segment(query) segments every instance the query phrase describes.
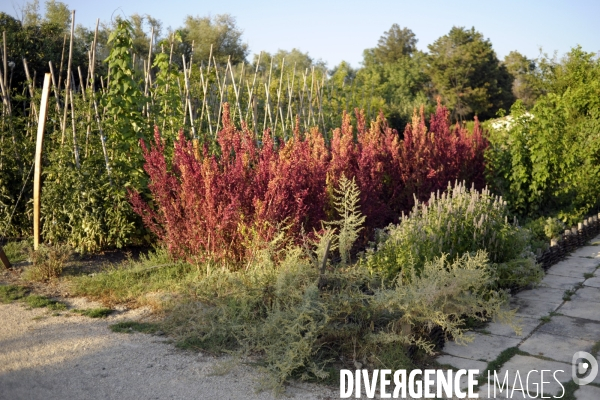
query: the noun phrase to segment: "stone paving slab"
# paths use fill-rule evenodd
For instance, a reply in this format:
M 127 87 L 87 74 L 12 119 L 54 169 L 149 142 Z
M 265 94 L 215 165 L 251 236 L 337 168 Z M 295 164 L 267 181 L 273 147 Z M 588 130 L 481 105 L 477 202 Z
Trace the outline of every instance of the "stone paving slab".
M 564 291 L 563 289 L 559 289 L 544 287 L 527 290 L 524 290 L 514 295 L 513 298 L 530 300 L 546 302 L 551 303 L 555 303 L 559 304 L 563 302 Z
M 586 280 L 584 283 L 585 286 L 592 287 L 600 289 L 600 277 L 596 276 Z
M 518 308 L 516 314 L 518 316 L 528 317 L 533 318 L 540 318 L 547 315 L 551 312 L 556 310 L 562 303 L 562 299 L 551 302 L 547 301 L 543 301 L 513 297 L 510 302 L 511 308 Z
M 484 330 L 494 335 L 504 336 L 512 338 L 520 338 L 527 337 L 540 323 L 539 318 L 524 317 L 520 317 L 514 322 L 521 327 L 521 335 L 519 336 L 515 333 L 514 329 L 508 325 L 497 322 L 488 323 Z
M 577 290 L 577 292 L 571 296 L 572 301 L 583 300 L 593 301 L 596 302 L 600 302 L 600 288 L 594 287 L 588 287 L 584 286 L 583 288 Z
M 575 299 L 571 298 L 573 299 L 564 303 L 558 310 L 559 313 L 567 316 L 587 319 L 595 321 L 600 321 L 600 307 L 597 302 L 581 299 Z
M 573 257 L 585 257 L 600 258 L 600 246 L 596 245 L 592 245 L 590 246 L 584 246 L 574 251 L 570 256 Z M 598 237 L 597 237 L 590 242 L 595 243 L 600 239 Z
M 530 376 L 529 389 L 531 394 L 534 395 L 536 389 L 535 382 L 540 390 L 541 374 L 541 370 L 549 371 L 551 372 L 544 372 L 544 381 L 543 392 L 549 395 L 560 395 L 562 392 L 561 386 L 556 381 L 553 376 L 554 372 L 557 380 L 564 384 L 571 380 L 571 365 L 566 363 L 541 359 L 529 356 L 516 355 L 505 364 L 498 375 L 498 379 L 503 379 L 508 370 L 508 386 L 512 388 L 515 383 L 516 374 L 518 370 L 523 386 L 527 386 L 527 374 L 531 371 L 535 370 L 540 371 L 537 373 L 533 372 Z M 513 398 L 523 398 L 522 392 L 515 390 Z M 519 382 L 517 379 L 515 387 L 519 387 Z
M 536 331 L 519 346 L 519 349 L 528 353 L 534 356 L 542 356 L 550 358 L 556 361 L 571 363 L 573 355 L 576 351 L 583 351 L 590 352 L 595 343 L 594 341 L 586 340 L 570 337 L 559 336 L 543 332 Z
M 542 288 L 545 287 L 565 290 L 572 289 L 576 285 L 583 282 L 585 279 L 583 276 L 583 274 L 578 278 L 547 274 L 543 279 L 540 285 Z
M 556 264 L 550 267 L 550 269 L 560 265 L 567 265 L 585 267 L 591 267 L 596 266 L 597 268 L 600 264 L 600 258 L 577 257 L 569 256 L 563 260 Z
M 582 280 L 585 279 L 584 274 L 588 273 L 592 273 L 596 271 L 597 265 L 582 266 L 578 263 L 572 262 L 566 263 L 562 263 L 562 262 L 555 265 L 548 269 L 547 273 L 549 274 L 570 277 L 578 278 Z M 580 260 L 588 260 L 582 258 Z M 597 260 L 600 261 L 600 259 Z
M 493 385 L 488 385 L 486 382 L 484 385 L 480 386 L 478 394 L 478 398 L 486 400 L 489 399 L 509 399 L 510 393 L 505 390 L 501 393 L 497 387 L 496 394 L 494 395 Z M 520 393 L 521 392 L 516 392 L 517 398 Z
M 536 332 L 540 332 L 590 341 L 596 341 L 600 340 L 600 322 L 596 322 L 582 319 L 565 316 L 553 316 L 550 322 L 541 325 Z
M 600 388 L 588 385 L 584 386 L 582 386 L 574 393 L 577 400 L 596 400 L 600 399 Z
M 487 363 L 480 361 L 471 359 L 467 359 L 450 355 L 442 355 L 435 360 L 442 365 L 449 365 L 457 369 L 479 369 L 481 374 L 487 367 Z
M 516 355 L 505 363 L 499 375 L 502 379 L 508 370 L 508 386 L 512 389 L 518 372 L 523 385 L 527 385 L 527 373 L 536 374 L 530 382 L 539 384 L 541 379 L 537 371 L 546 370 L 544 378 L 544 395 L 561 395 L 563 388 L 553 379 L 553 372 L 562 384 L 571 380 L 571 363 L 573 355 L 576 351 L 591 351 L 596 342 L 600 341 L 600 235 L 593 240 L 596 244 L 578 249 L 569 257 L 550 268 L 538 288 L 522 291 L 513 296 L 510 301 L 510 308 L 518 308 L 516 314 L 521 320 L 523 335 L 519 338 L 510 326 L 497 323 L 490 323 L 474 334 L 474 341 L 463 347 L 452 342 L 446 344 L 443 355 L 438 358 L 438 362 L 462 369 L 476 369 L 485 370 L 486 363 L 495 359 L 503 351 L 508 348 L 518 346 L 520 350 L 532 355 Z M 575 391 L 577 400 L 600 399 L 600 387 L 586 386 Z M 479 390 L 479 398 L 487 399 L 487 382 L 483 382 Z M 563 300 L 565 291 L 576 289 L 569 302 Z M 488 398 L 504 399 L 512 393 L 505 391 L 504 395 L 497 393 Z M 523 392 L 515 390 L 512 398 L 523 398 Z M 545 323 L 540 319 L 549 315 L 556 311 L 549 322 Z M 530 384 L 532 394 L 535 398 L 536 386 Z M 594 380 L 594 384 L 600 384 L 600 373 Z M 596 274 L 587 280 L 583 274 Z M 600 364 L 600 357 L 596 358 Z
M 483 360 L 487 362 L 494 360 L 504 350 L 508 348 L 517 346 L 521 339 L 515 338 L 509 338 L 504 336 L 486 335 L 478 333 L 473 334 L 474 340 L 466 345 L 460 345 L 454 342 L 448 342 L 444 347 L 443 352 L 447 354 L 464 358 L 475 360 Z

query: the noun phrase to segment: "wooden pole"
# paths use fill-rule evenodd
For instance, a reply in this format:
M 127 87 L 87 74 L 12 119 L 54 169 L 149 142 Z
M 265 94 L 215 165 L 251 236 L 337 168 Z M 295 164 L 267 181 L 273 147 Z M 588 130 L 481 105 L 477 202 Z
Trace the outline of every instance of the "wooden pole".
M 70 38 L 69 55 L 67 67 L 67 76 L 65 82 L 65 105 L 62 123 L 61 130 L 62 130 L 61 141 L 61 145 L 64 144 L 67 116 L 67 104 L 70 92 L 71 82 L 71 68 L 73 47 L 73 43 L 75 20 L 75 10 L 72 10 L 72 16 Z
M 12 266 L 5 253 L 3 250 L 2 246 L 0 246 L 0 261 L 2 261 L 2 262 L 7 269 L 11 269 L 12 267 Z
M 8 88 L 7 73 L 8 67 L 7 60 L 8 56 L 7 54 L 6 35 L 6 31 L 3 31 L 3 63 L 4 67 L 3 76 L 3 83 L 6 88 Z
M 40 216 L 41 172 L 42 166 L 41 162 L 42 156 L 43 139 L 48 108 L 48 101 L 50 88 L 51 74 L 46 72 L 44 79 L 40 108 L 38 126 L 35 158 L 34 181 L 33 195 L 34 201 L 33 205 L 34 241 L 34 250 L 38 249 L 40 241 Z

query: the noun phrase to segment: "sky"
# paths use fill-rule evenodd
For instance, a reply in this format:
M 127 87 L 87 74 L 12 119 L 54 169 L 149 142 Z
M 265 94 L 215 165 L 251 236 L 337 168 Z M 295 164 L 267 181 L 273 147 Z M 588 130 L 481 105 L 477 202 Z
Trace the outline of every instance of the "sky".
M 181 0 L 144 1 L 138 0 L 64 0 L 76 13 L 76 23 L 93 29 L 97 18 L 109 22 L 115 15 L 148 14 L 162 21 L 164 33 L 168 27 L 179 29 L 187 15 L 204 16 L 228 13 L 236 18 L 237 25 L 243 32 L 242 40 L 249 45 L 251 54 L 267 51 L 273 53 L 280 49 L 289 50 L 296 48 L 309 54 L 315 60 L 322 59 L 331 69 L 343 60 L 355 67 L 360 66 L 364 49 L 375 47 L 379 38 L 395 23 L 412 30 L 418 39 L 417 48 L 427 52 L 427 46 L 450 31 L 453 26 L 473 27 L 492 43 L 499 59 L 503 59 L 513 49 L 534 60 L 540 55 L 540 50 L 551 56 L 555 53 L 560 57 L 578 44 L 587 52 L 600 52 L 600 0 L 492 1 L 456 0 L 452 1 L 432 0 L 427 1 L 339 0 L 270 1 L 262 0 L 197 1 Z M 0 10 L 18 18 L 25 0 L 0 0 Z M 43 15 L 44 0 L 40 0 Z

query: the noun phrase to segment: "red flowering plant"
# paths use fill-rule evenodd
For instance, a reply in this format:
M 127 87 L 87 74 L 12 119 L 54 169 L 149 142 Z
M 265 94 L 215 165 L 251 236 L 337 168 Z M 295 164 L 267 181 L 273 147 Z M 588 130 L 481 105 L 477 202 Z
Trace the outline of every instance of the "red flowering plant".
M 211 154 L 205 145 L 202 152 L 195 150 L 193 141 L 186 140 L 182 131 L 174 145 L 172 161 L 168 163 L 163 142 L 157 128 L 152 146 L 141 143 L 152 201 L 147 203 L 138 192 L 130 192 L 131 203 L 146 225 L 166 245 L 173 256 L 198 261 L 209 259 L 237 264 L 248 259 L 256 239 L 265 243 L 273 239 L 284 225 L 289 238 L 299 239 L 303 230 L 308 233 L 321 228 L 321 221 L 338 219 L 331 201 L 342 175 L 355 180 L 360 191 L 360 209 L 366 220 L 360 244 L 364 245 L 374 229 L 397 221 L 401 212 L 410 210 L 414 203 L 413 194 L 420 199 L 426 199 L 433 191 L 446 189 L 449 181 L 468 179 L 479 187 L 483 181 L 483 152 L 487 146 L 477 121 L 473 134 L 459 126 L 451 129 L 447 109 L 439 104 L 427 130 L 422 110 L 407 127 L 402 140 L 381 115 L 367 127 L 363 113 L 356 111 L 356 133 L 348 114 L 344 113 L 341 127 L 334 130 L 328 145 L 318 127 L 301 134 L 298 122 L 291 138 L 284 142 L 274 139 L 269 130 L 263 132 L 261 144 L 243 122 L 240 130 L 235 127 L 230 117 L 228 104 L 224 104 L 223 127 L 217 134 L 218 154 Z

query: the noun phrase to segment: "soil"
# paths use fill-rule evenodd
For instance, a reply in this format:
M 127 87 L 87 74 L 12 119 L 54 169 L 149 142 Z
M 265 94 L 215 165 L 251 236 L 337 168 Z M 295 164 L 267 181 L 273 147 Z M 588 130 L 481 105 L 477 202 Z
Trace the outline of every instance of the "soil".
M 256 392 L 260 379 L 265 377 L 254 367 L 238 363 L 223 375 L 218 372 L 227 369 L 228 359 L 197 352 L 178 350 L 163 336 L 135 333 L 113 333 L 108 326 L 126 320 L 146 320 L 151 317 L 151 310 L 145 307 L 131 310 L 121 308 L 105 319 L 93 319 L 66 311 L 57 312 L 44 309 L 27 309 L 22 303 L 0 304 L 0 399 L 187 399 L 276 399 L 271 392 Z M 286 394 L 296 398 L 309 399 L 330 399 L 340 397 L 335 389 L 313 384 L 297 383 L 286 386 Z M 59 299 L 66 302 L 70 309 L 96 308 L 102 305 L 81 298 Z
M 62 283 L 24 283 L 19 274 L 29 263 L 22 262 L 15 265 L 15 271 L 0 270 L 0 285 L 10 284 L 25 285 L 33 293 L 47 296 L 68 304 L 68 310 L 56 312 L 43 308 L 30 309 L 23 303 L 0 304 L 0 399 L 25 399 L 29 400 L 76 399 L 270 399 L 281 398 L 268 391 L 256 391 L 266 376 L 257 367 L 204 353 L 178 349 L 160 332 L 156 335 L 137 333 L 114 333 L 108 327 L 120 321 L 151 321 L 155 316 L 150 308 L 129 309 L 124 305 L 113 307 L 115 311 L 106 318 L 94 319 L 74 313 L 70 310 L 102 307 L 102 304 L 79 298 L 70 297 L 68 286 Z M 77 257 L 62 273 L 93 274 L 130 256 L 138 256 L 119 252 L 97 256 Z M 286 385 L 284 396 L 305 399 L 328 399 L 339 398 L 339 389 L 300 382 Z

